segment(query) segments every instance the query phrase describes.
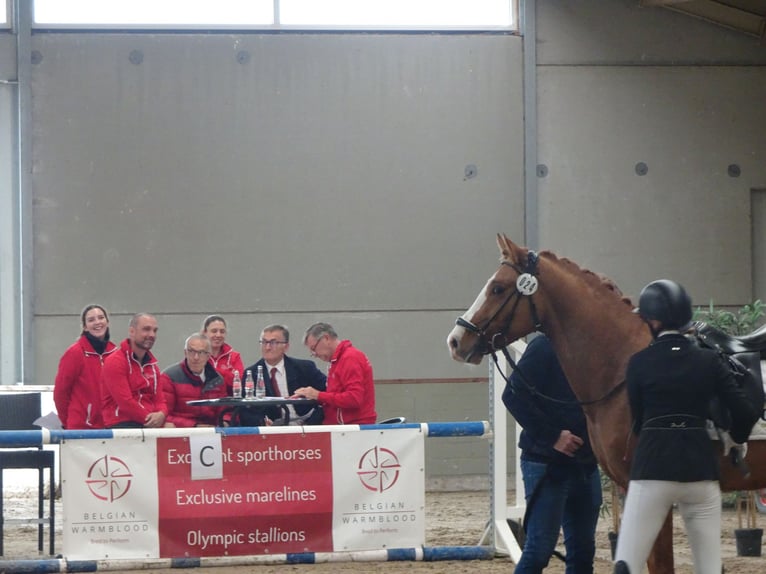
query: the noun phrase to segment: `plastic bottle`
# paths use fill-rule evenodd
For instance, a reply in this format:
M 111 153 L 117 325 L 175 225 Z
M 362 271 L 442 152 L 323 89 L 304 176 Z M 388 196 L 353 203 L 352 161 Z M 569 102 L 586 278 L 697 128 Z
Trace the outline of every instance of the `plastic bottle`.
M 242 385 L 239 371 L 234 369 L 233 373 L 234 377 L 233 378 L 233 389 L 232 396 L 236 398 L 242 398 Z
M 246 377 L 244 386 L 245 396 L 246 399 L 250 399 L 253 398 L 254 390 L 254 383 L 252 374 L 251 370 L 246 370 Z
M 257 379 L 256 383 L 255 394 L 256 398 L 260 399 L 265 397 L 266 393 L 265 387 L 265 383 L 263 371 L 263 366 L 259 364 L 257 372 Z

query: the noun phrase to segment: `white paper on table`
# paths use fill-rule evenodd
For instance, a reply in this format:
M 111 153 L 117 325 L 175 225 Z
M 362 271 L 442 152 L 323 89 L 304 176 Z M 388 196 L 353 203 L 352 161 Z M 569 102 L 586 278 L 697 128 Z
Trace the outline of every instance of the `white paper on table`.
M 59 430 L 63 429 L 62 424 L 56 412 L 51 411 L 46 415 L 40 417 L 33 422 L 34 425 L 44 428 L 54 430 Z

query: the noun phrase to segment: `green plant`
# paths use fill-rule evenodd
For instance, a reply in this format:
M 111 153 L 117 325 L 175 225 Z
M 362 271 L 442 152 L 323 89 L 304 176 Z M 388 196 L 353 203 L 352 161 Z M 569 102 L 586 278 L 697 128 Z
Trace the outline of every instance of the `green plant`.
M 737 499 L 742 491 L 734 491 L 730 492 L 721 492 L 721 502 L 723 508 L 735 508 Z
M 715 307 L 713 301 L 711 300 L 707 309 L 699 307 L 695 310 L 693 319 L 697 321 L 702 321 L 731 335 L 744 335 L 754 330 L 766 313 L 766 305 L 760 300 L 756 300 L 752 303 L 745 305 L 733 312 Z
M 599 467 L 600 480 L 602 492 L 602 504 L 600 508 L 600 517 L 605 518 L 611 515 L 611 496 L 607 496 L 607 492 L 611 495 L 611 489 L 615 487 L 615 485 L 606 473 Z

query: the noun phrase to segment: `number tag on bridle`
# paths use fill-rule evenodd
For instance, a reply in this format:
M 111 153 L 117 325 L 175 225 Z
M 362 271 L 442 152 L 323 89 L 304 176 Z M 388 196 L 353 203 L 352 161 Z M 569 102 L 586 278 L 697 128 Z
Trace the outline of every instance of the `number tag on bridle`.
M 523 273 L 517 277 L 516 288 L 523 296 L 529 296 L 535 293 L 538 288 L 538 281 L 536 277 L 529 273 Z

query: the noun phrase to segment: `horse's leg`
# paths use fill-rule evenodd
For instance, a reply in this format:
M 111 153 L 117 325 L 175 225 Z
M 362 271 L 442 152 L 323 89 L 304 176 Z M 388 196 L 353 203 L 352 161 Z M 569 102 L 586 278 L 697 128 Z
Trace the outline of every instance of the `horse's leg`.
M 668 514 L 664 523 L 656 539 L 647 562 L 650 574 L 674 574 L 674 568 L 673 544 L 672 535 L 672 509 Z

